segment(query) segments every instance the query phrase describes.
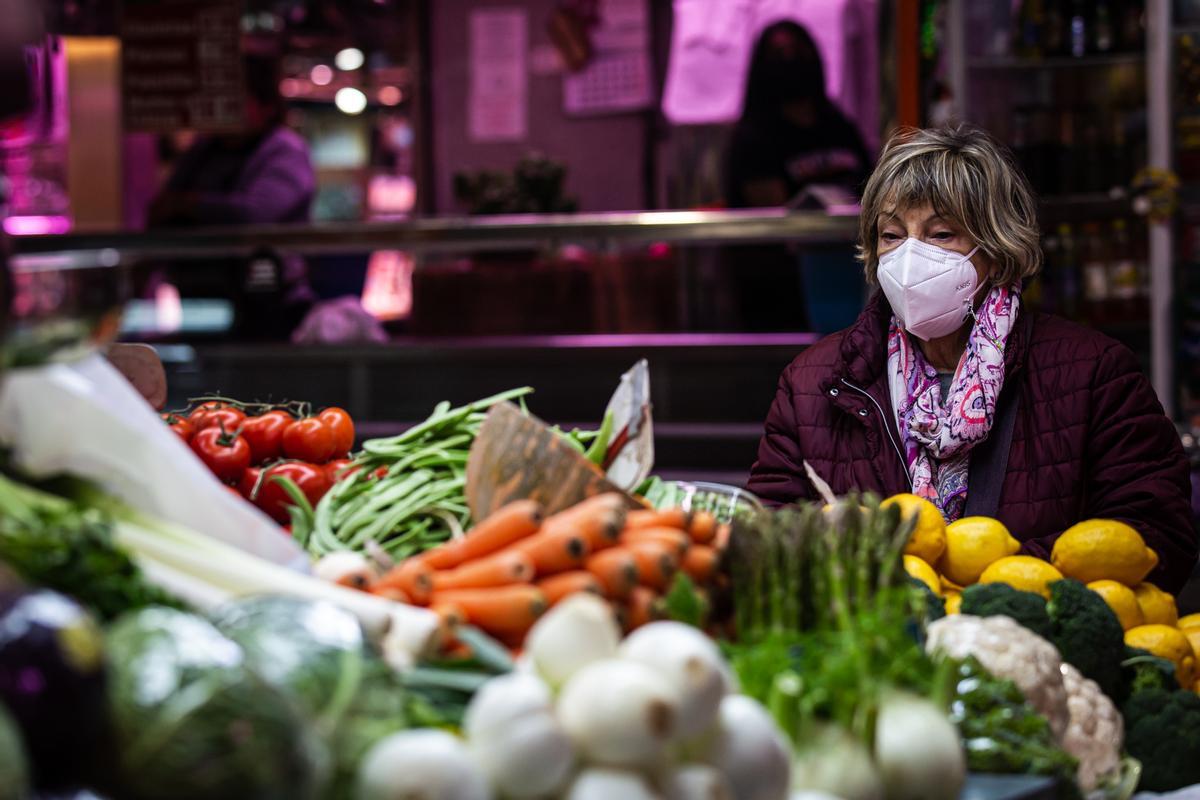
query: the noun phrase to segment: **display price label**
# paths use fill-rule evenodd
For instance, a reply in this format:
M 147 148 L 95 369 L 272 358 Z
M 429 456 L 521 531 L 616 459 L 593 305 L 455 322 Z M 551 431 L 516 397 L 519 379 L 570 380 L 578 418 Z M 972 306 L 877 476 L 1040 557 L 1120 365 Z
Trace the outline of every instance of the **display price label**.
M 122 88 L 124 118 L 126 131 L 163 132 L 188 129 L 204 132 L 228 132 L 240 130 L 244 122 L 244 78 L 240 48 L 241 0 L 126 0 L 121 4 Z

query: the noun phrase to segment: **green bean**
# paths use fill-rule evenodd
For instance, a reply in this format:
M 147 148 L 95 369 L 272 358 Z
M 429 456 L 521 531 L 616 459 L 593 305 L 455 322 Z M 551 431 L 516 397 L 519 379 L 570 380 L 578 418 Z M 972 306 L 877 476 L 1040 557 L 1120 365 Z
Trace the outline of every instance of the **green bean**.
M 463 487 L 459 481 L 445 481 L 434 483 L 423 483 L 418 490 L 409 492 L 385 510 L 381 509 L 373 518 L 362 512 L 347 522 L 342 529 L 340 538 L 352 544 L 360 544 L 369 538 L 376 538 L 380 533 L 390 530 L 403 520 L 440 495 L 445 496 L 461 491 Z

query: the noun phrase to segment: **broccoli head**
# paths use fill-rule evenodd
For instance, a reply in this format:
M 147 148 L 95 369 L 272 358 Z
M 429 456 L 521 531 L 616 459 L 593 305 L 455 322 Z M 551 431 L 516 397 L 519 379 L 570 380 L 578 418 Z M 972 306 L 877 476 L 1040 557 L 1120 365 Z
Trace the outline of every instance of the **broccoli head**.
M 1120 702 L 1124 702 L 1134 694 L 1153 689 L 1172 691 L 1179 688 L 1175 665 L 1169 660 L 1155 656 L 1147 651 L 1126 646 L 1121 666 Z
M 924 622 L 929 623 L 946 616 L 945 603 L 944 599 L 933 592 L 924 582 L 914 578 L 910 578 L 909 582 L 912 586 L 919 599 L 918 603 Z
M 970 585 L 962 592 L 961 614 L 984 617 L 1000 615 L 1010 617 L 1027 629 L 1047 639 L 1051 638 L 1052 626 L 1046 610 L 1046 602 L 1040 595 L 1017 590 L 1006 584 L 1000 583 Z
M 1086 677 L 1094 680 L 1105 694 L 1112 698 L 1118 697 L 1121 681 L 1121 663 L 1125 657 L 1124 630 L 1116 615 L 1101 596 L 1079 581 L 1065 578 L 1050 584 L 1050 598 L 1046 607 L 1052 626 L 1051 639 L 1058 648 L 1064 660 L 1073 665 Z
M 1125 724 L 1125 747 L 1130 755 L 1142 762 L 1143 770 L 1139 789 L 1144 791 L 1167 792 L 1200 783 L 1200 707 L 1200 695 L 1182 690 L 1150 689 L 1134 693 L 1122 707 Z

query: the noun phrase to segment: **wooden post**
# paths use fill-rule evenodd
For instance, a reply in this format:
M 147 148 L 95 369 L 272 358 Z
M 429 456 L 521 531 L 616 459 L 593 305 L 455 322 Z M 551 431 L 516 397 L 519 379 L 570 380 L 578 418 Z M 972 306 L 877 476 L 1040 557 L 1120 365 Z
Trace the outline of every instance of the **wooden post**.
M 897 96 L 896 105 L 896 121 L 899 126 L 919 126 L 921 122 L 920 93 L 920 62 L 919 53 L 921 0 L 895 0 L 896 6 L 895 26 L 896 78 L 895 83 Z

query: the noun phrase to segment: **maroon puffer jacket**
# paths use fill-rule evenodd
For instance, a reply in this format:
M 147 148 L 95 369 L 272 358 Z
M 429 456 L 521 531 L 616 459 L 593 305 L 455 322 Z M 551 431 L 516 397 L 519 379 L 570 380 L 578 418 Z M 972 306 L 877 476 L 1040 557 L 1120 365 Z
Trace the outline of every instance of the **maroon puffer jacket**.
M 1148 579 L 1174 594 L 1183 586 L 1197 560 L 1197 538 L 1191 513 L 1188 466 L 1178 436 L 1130 350 L 1105 336 L 1055 317 L 1034 314 L 1031 329 L 1019 324 L 1011 335 L 1006 355 L 1006 391 L 1015 385 L 1021 393 L 997 516 L 1023 544 L 1023 552 L 1048 559 L 1055 537 L 1072 524 L 1088 518 L 1122 519 L 1138 529 L 1161 559 Z M 886 333 L 892 311 L 878 292 L 852 328 L 826 338 L 800 354 L 782 374 L 748 488 L 767 502 L 786 503 L 814 497 L 801 465 L 805 459 L 840 494 L 859 489 L 889 495 L 911 490 L 901 455 L 886 375 Z

